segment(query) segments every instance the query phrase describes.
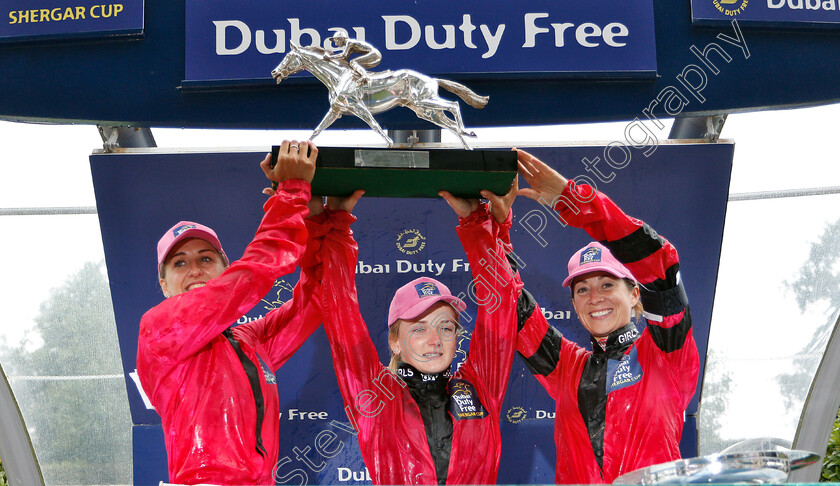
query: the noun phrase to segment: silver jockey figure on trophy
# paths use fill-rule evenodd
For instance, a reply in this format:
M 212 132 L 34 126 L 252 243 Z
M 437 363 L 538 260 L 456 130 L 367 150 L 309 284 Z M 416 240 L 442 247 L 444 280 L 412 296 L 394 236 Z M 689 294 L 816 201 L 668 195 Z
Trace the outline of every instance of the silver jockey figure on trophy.
M 369 79 L 367 69 L 376 67 L 382 61 L 382 56 L 379 50 L 369 43 L 361 40 L 349 38 L 344 31 L 339 31 L 333 37 L 327 38 L 335 46 L 341 49 L 334 54 L 328 55 L 328 59 L 338 61 L 344 60 L 365 82 Z M 354 59 L 349 58 L 354 55 L 360 55 Z
M 479 108 L 486 106 L 489 98 L 475 93 L 461 83 L 439 78 L 433 78 L 411 70 L 404 69 L 369 73 L 367 69 L 377 66 L 382 58 L 381 53 L 373 46 L 365 41 L 349 38 L 345 32 L 340 31 L 328 39 L 339 49 L 335 53 L 318 46 L 301 47 L 293 43 L 289 52 L 271 74 L 278 84 L 285 78 L 306 69 L 326 86 L 329 92 L 330 109 L 310 136 L 310 141 L 344 114 L 350 114 L 360 118 L 385 139 L 390 148 L 394 143 L 372 116 L 400 105 L 409 108 L 420 118 L 447 129 L 456 135 L 466 149 L 472 149 L 463 137 L 475 137 L 475 133 L 465 130 L 458 102 L 438 97 L 438 86 L 455 94 L 471 106 Z

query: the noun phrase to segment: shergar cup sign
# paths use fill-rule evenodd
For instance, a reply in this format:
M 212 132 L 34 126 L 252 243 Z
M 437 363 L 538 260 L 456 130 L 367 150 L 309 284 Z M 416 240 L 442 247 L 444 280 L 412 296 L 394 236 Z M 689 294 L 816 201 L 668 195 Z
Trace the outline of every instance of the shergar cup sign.
M 348 37 L 342 31 L 329 39 L 339 50 L 333 52 L 318 46 L 301 47 L 293 44 L 289 52 L 271 73 L 278 83 L 295 73 L 307 70 L 326 86 L 329 92 L 330 108 L 310 137 L 310 141 L 346 113 L 362 119 L 387 142 L 389 149 L 361 149 L 324 147 L 319 150 L 316 174 L 312 184 L 314 194 L 343 196 L 364 188 L 367 196 L 396 197 L 437 197 L 439 190 L 446 190 L 458 197 L 480 198 L 479 191 L 485 189 L 501 195 L 507 193 L 517 169 L 516 153 L 504 150 L 473 150 L 464 138 L 476 136 L 464 128 L 458 102 L 438 97 L 439 86 L 450 91 L 474 108 L 484 108 L 489 98 L 478 95 L 462 84 L 448 80 L 430 77 L 411 70 L 367 72 L 381 61 L 381 53 L 368 42 Z M 392 150 L 393 141 L 372 116 L 397 106 L 408 107 L 419 117 L 455 133 L 465 149 Z M 278 146 L 272 148 L 272 163 L 276 162 Z

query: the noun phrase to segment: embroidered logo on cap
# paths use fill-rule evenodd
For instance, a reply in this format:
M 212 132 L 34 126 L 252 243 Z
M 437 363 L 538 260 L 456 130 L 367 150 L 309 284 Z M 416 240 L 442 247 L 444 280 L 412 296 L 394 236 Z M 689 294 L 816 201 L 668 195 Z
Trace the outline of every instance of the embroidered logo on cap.
M 184 232 L 190 229 L 195 229 L 197 226 L 194 224 L 186 224 L 178 227 L 173 230 L 173 233 L 175 237 L 177 237 Z
M 441 294 L 438 288 L 434 283 L 430 282 L 425 282 L 421 283 L 415 284 L 415 288 L 420 298 L 438 295 L 442 295 Z
M 602 250 L 596 247 L 590 247 L 581 253 L 580 262 L 579 264 L 582 265 L 592 263 L 601 262 Z

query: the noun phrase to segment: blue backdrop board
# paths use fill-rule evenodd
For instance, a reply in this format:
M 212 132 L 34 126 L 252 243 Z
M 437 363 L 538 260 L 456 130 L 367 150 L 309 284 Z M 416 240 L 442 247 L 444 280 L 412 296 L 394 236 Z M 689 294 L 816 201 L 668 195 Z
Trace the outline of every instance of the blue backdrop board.
M 160 234 L 179 220 L 196 220 L 216 229 L 231 259 L 240 256 L 261 220 L 266 182 L 258 164 L 266 152 L 187 154 L 135 153 L 91 155 L 91 166 L 134 427 L 134 461 L 139 485 L 167 479 L 165 455 L 158 414 L 147 408 L 130 373 L 135 371 L 138 327 L 142 313 L 163 300 L 156 278 L 155 247 Z M 568 176 L 586 180 L 610 196 L 628 213 L 643 219 L 674 243 L 681 255 L 681 270 L 692 303 L 694 330 L 701 356 L 705 355 L 715 287 L 734 145 L 730 143 L 704 144 L 662 144 L 639 151 L 613 143 L 606 152 L 604 146 L 536 147 L 527 149 Z M 394 289 L 422 274 L 440 279 L 455 293 L 466 292 L 471 277 L 454 229 L 458 220 L 442 199 L 362 199 L 357 206 L 354 230 L 360 249 L 356 278 L 361 309 L 382 360 L 387 362 L 386 313 Z M 354 437 L 339 425 L 349 425 L 337 387 L 323 328 L 318 330 L 276 375 L 280 387 L 281 443 L 277 480 L 281 483 L 299 484 L 304 477 L 311 484 L 369 484 Z M 561 287 L 568 257 L 589 240 L 583 231 L 561 226 L 544 207 L 522 197 L 514 204 L 513 245 L 523 262 L 521 277 L 542 306 L 548 320 L 570 338 L 588 346 L 588 337 L 572 313 L 568 291 Z M 511 380 L 502 412 L 503 448 L 499 484 L 550 483 L 554 478 L 553 402 L 517 357 L 511 371 Z M 325 467 L 315 472 L 296 457 L 293 448 L 304 449 L 324 430 L 332 430 L 342 441 L 340 454 L 323 460 Z M 272 292 L 239 322 L 260 316 L 289 299 L 297 275 L 290 275 L 278 280 Z M 683 451 L 684 456 L 696 456 L 696 422 L 689 416 Z M 463 323 L 468 331 L 473 330 L 476 305 L 470 301 Z M 469 348 L 469 332 L 460 341 L 455 365 L 465 357 Z M 597 173 L 588 171 L 582 160 L 604 160 Z M 687 412 L 692 417 L 698 409 L 696 396 Z

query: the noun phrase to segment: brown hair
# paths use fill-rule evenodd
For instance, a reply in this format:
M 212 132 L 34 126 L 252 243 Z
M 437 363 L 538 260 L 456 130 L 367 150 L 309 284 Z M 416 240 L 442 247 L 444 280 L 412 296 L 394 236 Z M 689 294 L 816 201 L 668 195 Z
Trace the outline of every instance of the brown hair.
M 641 316 L 644 312 L 643 305 L 641 301 L 641 296 L 633 308 L 633 309 L 637 316 Z M 641 289 L 636 282 L 630 279 L 624 278 L 625 283 L 631 291 L 635 288 L 639 287 L 641 293 Z
M 398 363 L 402 361 L 400 353 L 394 353 L 391 343 L 396 342 L 399 338 L 399 328 L 403 320 L 399 319 L 394 323 L 390 327 L 388 337 L 389 348 L 391 356 L 388 368 L 392 371 L 396 372 Z

